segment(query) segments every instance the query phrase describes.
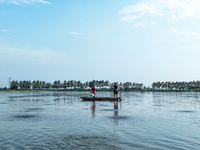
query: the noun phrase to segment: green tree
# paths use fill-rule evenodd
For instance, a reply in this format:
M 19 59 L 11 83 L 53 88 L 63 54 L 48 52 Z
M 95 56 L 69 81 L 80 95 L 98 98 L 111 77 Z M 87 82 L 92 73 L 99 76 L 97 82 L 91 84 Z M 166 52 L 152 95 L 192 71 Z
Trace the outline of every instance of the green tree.
M 45 88 L 50 89 L 52 86 L 53 85 L 49 82 L 45 84 Z
M 63 83 L 63 88 L 66 89 L 67 87 L 67 81 L 65 79 Z
M 10 89 L 18 89 L 18 81 L 12 81 L 10 85 Z

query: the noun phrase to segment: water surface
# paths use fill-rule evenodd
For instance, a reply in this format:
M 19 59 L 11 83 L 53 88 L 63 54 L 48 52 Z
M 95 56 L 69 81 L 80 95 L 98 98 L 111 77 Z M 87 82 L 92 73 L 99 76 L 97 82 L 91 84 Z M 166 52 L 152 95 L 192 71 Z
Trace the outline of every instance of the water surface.
M 145 149 L 199 149 L 200 145 L 200 97 L 194 95 L 190 96 L 179 93 L 148 93 L 142 94 L 138 92 L 123 92 L 122 96 L 126 99 L 121 102 L 84 102 L 79 98 L 82 96 L 89 96 L 90 92 L 2 92 L 0 95 L 0 149 L 39 149 L 43 150 L 52 149 Z M 112 96 L 113 92 L 97 92 L 97 96 Z

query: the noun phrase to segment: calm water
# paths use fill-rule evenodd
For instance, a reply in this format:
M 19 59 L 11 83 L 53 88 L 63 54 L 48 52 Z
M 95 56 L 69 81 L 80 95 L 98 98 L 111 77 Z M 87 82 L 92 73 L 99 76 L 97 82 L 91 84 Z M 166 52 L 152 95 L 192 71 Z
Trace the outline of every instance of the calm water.
M 163 149 L 185 149 L 189 150 L 194 149 L 200 149 L 200 97 L 192 96 L 188 97 L 186 94 L 166 93 L 147 93 L 143 94 L 136 92 L 125 92 L 121 94 L 126 100 L 118 103 L 110 102 L 84 102 L 78 97 L 83 96 L 89 96 L 90 92 L 4 92 L 0 94 L 0 150 L 31 149 L 39 149 L 43 150 L 54 149 L 145 149 Z M 112 92 L 97 92 L 97 96 L 112 96 Z

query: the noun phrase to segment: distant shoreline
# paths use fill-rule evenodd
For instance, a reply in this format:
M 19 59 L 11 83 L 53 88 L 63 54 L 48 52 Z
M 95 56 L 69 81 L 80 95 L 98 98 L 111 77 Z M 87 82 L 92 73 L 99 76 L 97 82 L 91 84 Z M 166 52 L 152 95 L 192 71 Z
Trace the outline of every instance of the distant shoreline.
M 18 90 L 14 89 L 13 90 L 9 89 L 0 89 L 0 92 L 35 92 L 50 91 L 75 91 L 79 92 L 80 90 L 80 92 L 85 91 L 90 91 L 90 89 L 16 89 Z M 144 90 L 144 92 L 200 92 L 200 90 Z M 141 92 L 141 90 L 125 89 L 121 90 L 118 91 L 120 92 Z M 112 89 L 96 89 L 96 91 L 112 92 L 114 90 Z

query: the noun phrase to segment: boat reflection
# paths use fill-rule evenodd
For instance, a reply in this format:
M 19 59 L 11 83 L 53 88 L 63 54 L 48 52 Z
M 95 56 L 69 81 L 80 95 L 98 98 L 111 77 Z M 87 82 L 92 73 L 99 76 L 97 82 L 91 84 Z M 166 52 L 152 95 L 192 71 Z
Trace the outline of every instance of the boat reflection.
M 92 101 L 91 104 L 91 108 L 90 106 L 92 114 L 92 118 L 95 118 L 96 116 L 96 101 Z M 114 101 L 113 103 L 114 105 L 113 106 L 114 112 L 114 116 L 118 116 L 119 103 L 118 105 L 119 102 L 118 101 Z M 121 106 L 121 105 L 120 104 L 120 106 Z

